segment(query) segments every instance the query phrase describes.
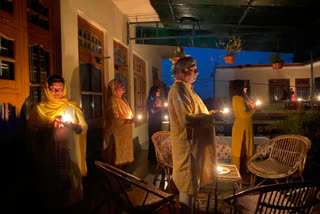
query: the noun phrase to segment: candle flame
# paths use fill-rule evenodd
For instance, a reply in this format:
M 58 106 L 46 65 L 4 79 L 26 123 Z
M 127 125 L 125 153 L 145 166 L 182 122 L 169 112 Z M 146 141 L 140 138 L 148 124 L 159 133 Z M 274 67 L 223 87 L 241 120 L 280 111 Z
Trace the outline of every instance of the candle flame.
M 223 113 L 229 113 L 229 109 L 228 108 L 224 108 L 223 111 Z
M 257 100 L 256 105 L 257 106 L 261 105 L 261 101 L 259 100 Z
M 163 104 L 165 105 L 163 106 L 166 106 L 167 108 L 168 104 L 167 102 Z
M 142 119 L 142 115 L 139 114 L 138 117 L 139 121 L 140 120 Z
M 68 114 L 66 114 L 62 116 L 62 121 L 67 122 L 72 122 L 72 119 L 70 115 Z
M 164 119 L 167 120 L 168 120 L 168 115 L 164 115 Z
M 218 165 L 217 170 L 220 175 L 222 172 L 223 171 L 221 166 L 219 166 Z

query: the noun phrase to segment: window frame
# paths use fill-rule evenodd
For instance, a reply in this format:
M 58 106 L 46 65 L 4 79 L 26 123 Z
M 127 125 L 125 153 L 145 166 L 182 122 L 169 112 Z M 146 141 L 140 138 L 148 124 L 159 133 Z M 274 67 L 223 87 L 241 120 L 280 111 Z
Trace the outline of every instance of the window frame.
M 80 105 L 83 109 L 83 104 L 82 95 L 90 95 L 93 101 L 94 96 L 101 96 L 101 107 L 102 113 L 101 117 L 86 119 L 86 121 L 88 124 L 89 128 L 101 128 L 103 124 L 104 112 L 104 95 L 105 91 L 104 78 L 104 67 L 103 60 L 101 64 L 101 60 L 104 56 L 104 42 L 103 38 L 104 38 L 103 32 L 96 27 L 80 16 L 78 16 L 78 42 L 79 64 L 79 75 L 80 89 L 79 91 L 81 99 Z M 100 78 L 101 92 L 87 91 L 83 91 L 81 87 L 81 64 L 89 64 L 97 68 L 100 72 Z M 79 29 L 85 30 L 90 33 L 88 41 L 90 40 L 90 47 L 86 48 L 82 46 L 80 46 L 79 41 L 80 41 L 79 34 Z M 100 50 L 99 52 L 93 51 L 92 47 L 98 44 L 92 42 L 92 38 L 91 35 L 92 35 L 99 40 Z M 94 110 L 92 113 L 94 117 Z
M 133 53 L 133 63 L 134 83 L 134 97 L 135 115 L 139 114 L 146 115 L 146 106 L 147 92 L 146 87 L 147 89 L 146 72 L 147 67 L 146 63 L 147 62 L 137 55 L 137 54 Z M 143 123 L 141 122 L 137 122 L 139 123 L 135 123 L 135 127 L 139 127 Z M 143 91 L 138 91 L 138 89 L 142 90 Z M 141 83 L 142 81 L 142 85 L 140 85 Z

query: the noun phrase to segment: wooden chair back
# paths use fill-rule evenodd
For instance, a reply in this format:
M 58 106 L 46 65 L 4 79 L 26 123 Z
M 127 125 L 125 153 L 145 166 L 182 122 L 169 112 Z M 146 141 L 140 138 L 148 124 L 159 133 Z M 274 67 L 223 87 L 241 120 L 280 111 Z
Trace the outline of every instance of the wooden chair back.
M 319 184 L 311 183 L 300 182 L 298 183 L 286 183 L 261 186 L 257 188 L 250 189 L 240 192 L 233 196 L 226 199 L 225 198 L 225 202 L 236 207 L 235 213 L 254 213 L 258 214 L 266 213 L 270 214 L 287 213 L 301 213 L 305 214 L 312 213 L 315 204 L 319 202 L 320 187 Z
M 118 204 L 120 208 L 128 213 L 152 213 L 157 211 L 164 207 L 169 207 L 170 213 L 175 213 L 174 202 L 174 198 L 172 194 L 165 193 L 135 176 L 118 169 L 110 165 L 100 161 L 95 161 L 95 165 L 102 171 L 106 179 L 106 190 L 114 196 L 114 199 Z M 139 201 L 137 198 L 143 199 Z M 129 191 L 131 194 L 129 196 Z M 136 193 L 136 195 L 131 193 Z

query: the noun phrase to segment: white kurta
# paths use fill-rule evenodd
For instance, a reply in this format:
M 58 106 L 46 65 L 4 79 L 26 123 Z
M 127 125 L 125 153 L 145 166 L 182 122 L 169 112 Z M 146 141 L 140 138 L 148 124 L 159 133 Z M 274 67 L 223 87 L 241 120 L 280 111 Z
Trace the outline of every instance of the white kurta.
M 168 108 L 170 116 L 173 160 L 173 179 L 179 191 L 188 194 L 194 194 L 196 189 L 194 184 L 193 177 L 196 177 L 198 186 L 203 186 L 215 182 L 216 178 L 216 169 L 217 161 L 215 141 L 215 131 L 214 127 L 215 121 L 208 111 L 202 100 L 193 90 L 193 86 L 185 82 L 176 79 L 169 92 L 168 101 Z M 195 160 L 196 164 L 192 166 L 191 161 L 192 155 Z M 197 173 L 197 176 L 192 176 L 192 171 Z M 196 169 L 191 168 L 196 166 Z

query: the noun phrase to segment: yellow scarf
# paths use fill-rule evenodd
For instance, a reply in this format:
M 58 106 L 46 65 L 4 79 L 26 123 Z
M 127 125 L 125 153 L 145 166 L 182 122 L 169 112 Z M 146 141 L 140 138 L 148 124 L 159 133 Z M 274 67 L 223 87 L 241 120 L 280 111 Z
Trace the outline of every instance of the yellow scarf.
M 49 89 L 48 84 L 46 84 L 45 90 L 46 100 L 39 103 L 35 106 L 30 116 L 29 123 L 30 127 L 47 127 L 53 125 L 53 123 L 57 116 L 61 115 L 61 113 L 65 110 L 68 105 L 70 105 L 78 109 L 80 108 L 76 105 L 76 104 L 72 102 L 67 98 L 65 97 L 66 95 L 66 86 L 64 86 L 63 97 L 60 99 L 55 99 L 51 93 Z

